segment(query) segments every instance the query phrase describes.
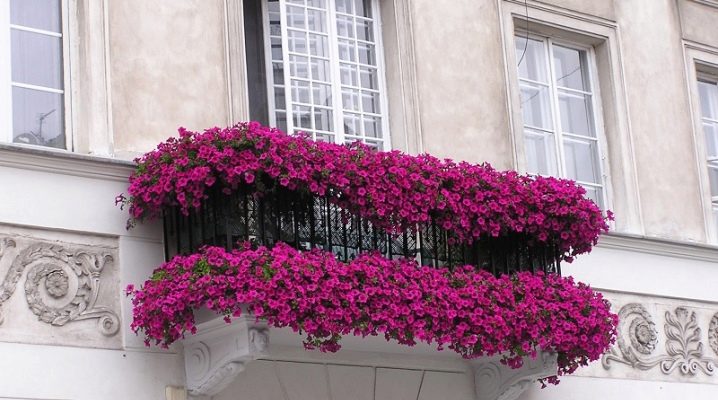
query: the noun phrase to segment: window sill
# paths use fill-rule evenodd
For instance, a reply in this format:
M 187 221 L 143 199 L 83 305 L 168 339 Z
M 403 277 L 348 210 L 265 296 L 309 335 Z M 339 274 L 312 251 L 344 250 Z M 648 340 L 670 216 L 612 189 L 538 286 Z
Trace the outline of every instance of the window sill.
M 0 143 L 0 167 L 5 167 L 43 171 L 61 174 L 120 181 L 126 181 L 129 176 L 134 169 L 135 162 L 113 158 L 73 153 L 65 150 L 47 148 L 17 144 Z
M 611 232 L 607 234 L 602 235 L 597 246 L 599 248 L 613 249 L 638 252 L 663 256 L 680 258 L 710 262 L 718 262 L 718 246 L 711 244 L 674 240 L 662 238 Z

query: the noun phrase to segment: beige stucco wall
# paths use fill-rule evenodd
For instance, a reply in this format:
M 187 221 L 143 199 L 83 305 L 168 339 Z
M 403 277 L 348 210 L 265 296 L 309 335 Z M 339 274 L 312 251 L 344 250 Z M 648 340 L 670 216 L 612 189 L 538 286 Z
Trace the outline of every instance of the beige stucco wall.
M 690 0 L 635 0 L 615 1 L 544 0 L 529 2 L 529 12 L 548 11 L 594 21 L 618 32 L 612 44 L 620 50 L 619 69 L 611 79 L 626 95 L 619 104 L 628 117 L 622 132 L 633 146 L 629 159 L 635 166 L 635 178 L 625 175 L 622 167 L 613 165 L 610 179 L 615 189 L 614 196 L 639 198 L 638 206 L 625 208 L 632 216 L 617 215 L 617 227 L 635 233 L 671 239 L 703 242 L 707 240 L 698 172 L 705 167 L 696 155 L 693 116 L 682 39 L 717 47 L 718 8 Z M 393 143 L 396 148 L 475 162 L 488 161 L 500 169 L 517 167 L 513 149 L 509 84 L 504 51 L 512 51 L 505 35 L 500 4 L 516 3 L 523 7 L 523 2 L 488 0 L 382 0 L 389 100 Z M 109 49 L 113 139 L 116 155 L 149 150 L 181 126 L 197 129 L 228 123 L 224 1 L 188 0 L 172 2 L 109 1 Z M 412 75 L 402 63 L 411 50 L 414 59 Z M 631 202 L 621 198 L 613 201 L 619 205 Z M 408 92 L 412 99 L 402 99 Z
M 222 0 L 143 1 L 139 0 L 109 1 L 109 32 L 112 115 L 115 152 L 145 152 L 174 133 L 179 126 L 197 130 L 227 123 L 227 87 L 225 73 L 224 8 Z

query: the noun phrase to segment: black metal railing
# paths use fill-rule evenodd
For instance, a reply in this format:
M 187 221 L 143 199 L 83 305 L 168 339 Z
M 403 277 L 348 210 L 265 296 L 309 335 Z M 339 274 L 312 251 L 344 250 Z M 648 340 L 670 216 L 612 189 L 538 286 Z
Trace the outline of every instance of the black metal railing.
M 314 197 L 300 192 L 274 189 L 259 196 L 248 190 L 239 190 L 228 196 L 218 191 L 213 192 L 197 211 L 185 217 L 176 208 L 168 210 L 164 217 L 165 255 L 167 259 L 175 255 L 195 252 L 204 245 L 222 246 L 229 250 L 246 241 L 270 247 L 280 240 L 298 249 L 320 248 L 332 252 L 341 261 L 349 261 L 362 252 L 377 251 L 389 259 L 415 258 L 423 265 L 442 267 L 470 264 L 489 271 L 495 275 L 520 271 L 541 271 L 560 274 L 560 255 L 555 246 L 546 244 L 534 245 L 526 235 L 515 234 L 508 236 L 482 238 L 469 245 L 450 244 L 451 233 L 432 223 L 419 226 L 391 235 L 366 220 L 347 212 L 324 197 Z

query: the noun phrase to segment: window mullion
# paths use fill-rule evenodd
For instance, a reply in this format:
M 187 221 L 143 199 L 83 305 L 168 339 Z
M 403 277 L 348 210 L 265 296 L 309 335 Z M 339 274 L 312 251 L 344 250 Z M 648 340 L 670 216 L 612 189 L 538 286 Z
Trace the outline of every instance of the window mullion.
M 544 43 L 546 44 L 547 70 L 547 76 L 549 87 L 549 93 L 555 140 L 554 139 L 557 160 L 558 176 L 565 177 L 566 173 L 565 159 L 563 145 L 563 138 L 559 112 L 558 93 L 554 80 L 555 75 L 554 70 L 555 66 L 553 60 L 552 54 L 553 54 L 552 48 L 553 44 L 551 40 L 547 38 Z
M 341 91 L 340 61 L 338 44 L 336 8 L 335 0 L 327 0 L 327 19 L 329 42 L 329 53 L 331 74 L 330 78 L 332 94 L 332 104 L 334 125 L 335 143 L 345 143 L 345 133 L 343 124 L 344 116 L 344 109 Z
M 288 52 L 288 40 L 287 19 L 286 0 L 279 0 L 281 37 L 282 47 L 282 56 L 284 68 L 283 72 L 284 78 L 285 102 L 287 133 L 293 134 L 295 132 L 294 121 L 294 113 L 292 105 L 292 89 L 290 69 L 291 65 Z M 276 113 L 276 109 L 271 111 Z M 273 96 L 273 87 L 271 96 Z

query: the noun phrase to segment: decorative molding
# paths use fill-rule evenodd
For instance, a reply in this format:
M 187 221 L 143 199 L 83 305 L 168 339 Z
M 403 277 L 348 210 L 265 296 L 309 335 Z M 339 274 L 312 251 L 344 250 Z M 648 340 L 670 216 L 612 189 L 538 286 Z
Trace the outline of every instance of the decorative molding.
M 269 344 L 269 335 L 267 326 L 256 322 L 254 317 L 245 316 L 227 323 L 220 317 L 198 325 L 196 334 L 184 340 L 184 351 L 187 391 L 192 396 L 212 396 L 220 392 L 230 384 L 245 368 L 247 363 L 265 355 Z
M 112 255 L 105 252 L 94 252 L 82 249 L 68 249 L 60 245 L 42 242 L 34 242 L 23 249 L 16 255 L 0 286 L 0 325 L 4 318 L 2 306 L 13 294 L 19 281 L 26 270 L 25 295 L 29 307 L 39 320 L 54 326 L 63 326 L 69 322 L 90 319 L 97 319 L 99 331 L 106 336 L 113 336 L 119 331 L 120 323 L 118 315 L 111 308 L 96 305 L 100 290 L 100 277 L 103 269 L 114 262 Z M 0 239 L 0 259 L 4 256 L 8 247 L 16 247 L 16 242 L 12 238 L 4 237 Z
M 666 336 L 665 345 L 665 354 L 650 358 L 656 347 L 658 333 L 655 327 L 652 317 L 643 305 L 636 303 L 629 303 L 622 307 L 619 313 L 619 336 L 617 340 L 617 345 L 602 357 L 602 365 L 605 370 L 610 369 L 613 361 L 631 366 L 636 369 L 645 371 L 650 370 L 657 366 L 664 375 L 669 375 L 677 370 L 684 376 L 695 376 L 701 372 L 707 375 L 713 375 L 718 361 L 704 356 L 701 332 L 695 311 L 690 311 L 684 307 L 676 307 L 673 312 L 665 311 L 665 319 L 664 332 Z M 718 313 L 715 313 L 709 329 L 715 329 L 718 322 Z M 626 343 L 626 334 L 632 345 Z
M 103 157 L 77 154 L 61 150 L 56 150 L 13 144 L 0 144 L 0 167 L 7 167 L 84 177 L 113 180 L 126 183 L 130 174 L 134 169 L 135 164 L 133 162 Z
M 525 358 L 523 366 L 517 369 L 513 369 L 500 363 L 500 356 L 478 358 L 470 362 L 473 368 L 476 400 L 515 400 L 539 379 L 555 375 L 557 371 L 557 358 L 556 353 L 540 352 L 535 359 Z
M 717 356 L 718 354 L 718 312 L 713 315 L 709 325 L 708 338 L 708 342 L 710 347 Z
M 645 253 L 670 257 L 674 257 L 711 262 L 718 262 L 718 246 L 696 243 L 685 242 L 625 234 L 612 233 L 602 235 L 599 240 L 598 247 Z

